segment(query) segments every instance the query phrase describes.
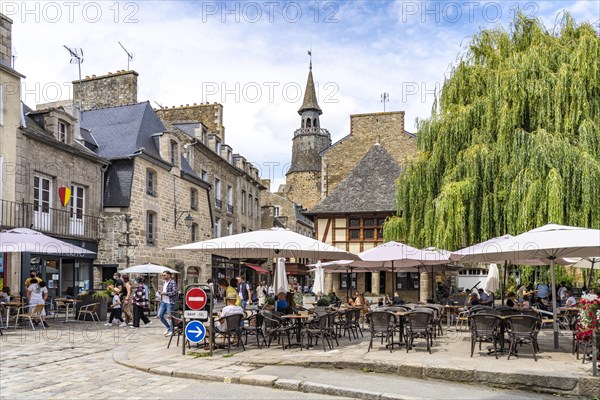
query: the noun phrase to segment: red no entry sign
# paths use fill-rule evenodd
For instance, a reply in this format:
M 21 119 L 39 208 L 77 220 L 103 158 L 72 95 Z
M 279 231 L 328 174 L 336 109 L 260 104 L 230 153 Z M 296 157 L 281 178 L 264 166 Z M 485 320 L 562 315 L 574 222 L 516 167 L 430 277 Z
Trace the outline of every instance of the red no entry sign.
M 196 287 L 189 290 L 186 294 L 185 300 L 187 307 L 193 310 L 199 310 L 203 308 L 206 304 L 207 300 L 207 296 L 204 290 Z

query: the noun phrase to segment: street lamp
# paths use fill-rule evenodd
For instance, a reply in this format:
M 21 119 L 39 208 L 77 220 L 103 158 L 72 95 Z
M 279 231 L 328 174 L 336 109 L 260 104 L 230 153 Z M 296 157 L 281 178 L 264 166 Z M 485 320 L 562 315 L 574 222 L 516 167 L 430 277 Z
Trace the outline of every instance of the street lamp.
M 179 220 L 183 215 L 183 214 L 187 213 L 187 215 L 184 219 L 184 223 L 187 229 L 188 228 L 189 229 L 191 227 L 194 220 L 190 213 L 190 210 L 182 211 L 178 212 L 176 207 L 174 213 L 174 224 L 176 229 L 177 227 L 177 223 Z

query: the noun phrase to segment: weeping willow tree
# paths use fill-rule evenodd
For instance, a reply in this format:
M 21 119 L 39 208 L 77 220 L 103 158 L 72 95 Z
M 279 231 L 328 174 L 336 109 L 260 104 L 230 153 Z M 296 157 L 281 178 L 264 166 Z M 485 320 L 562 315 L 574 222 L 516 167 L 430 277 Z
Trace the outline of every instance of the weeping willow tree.
M 418 155 L 405 169 L 398 181 L 397 200 L 399 215 L 388 220 L 384 227 L 385 240 L 403 240 L 417 247 L 432 246 L 449 249 L 455 249 L 508 233 L 515 235 L 549 222 L 596 228 L 600 226 L 600 36 L 590 24 L 577 25 L 569 14 L 565 14 L 554 32 L 547 31 L 539 21 L 518 15 L 508 31 L 501 29 L 485 30 L 476 35 L 444 84 L 430 118 L 418 123 Z

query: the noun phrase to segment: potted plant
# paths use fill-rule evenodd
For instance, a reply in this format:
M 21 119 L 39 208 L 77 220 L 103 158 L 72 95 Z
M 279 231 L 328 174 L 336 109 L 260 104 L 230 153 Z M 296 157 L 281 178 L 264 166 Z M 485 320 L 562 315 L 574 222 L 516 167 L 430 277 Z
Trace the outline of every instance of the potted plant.
M 321 315 L 325 313 L 326 312 L 326 308 L 330 306 L 331 302 L 328 296 L 323 296 L 318 299 L 318 300 L 316 304 L 315 311 L 317 314 Z
M 267 310 L 274 310 L 275 308 L 276 301 L 275 297 L 271 296 L 270 296 L 266 298 L 265 303 L 264 309 Z
M 90 304 L 96 303 L 100 303 L 100 307 L 97 312 L 99 317 L 101 321 L 106 319 L 107 314 L 108 310 L 108 305 L 110 301 L 111 297 L 111 291 L 109 287 L 105 289 L 92 291 L 86 294 L 81 296 L 81 303 L 79 303 L 79 307 Z M 105 285 L 106 280 L 105 282 L 102 282 L 103 287 L 110 286 L 110 282 Z

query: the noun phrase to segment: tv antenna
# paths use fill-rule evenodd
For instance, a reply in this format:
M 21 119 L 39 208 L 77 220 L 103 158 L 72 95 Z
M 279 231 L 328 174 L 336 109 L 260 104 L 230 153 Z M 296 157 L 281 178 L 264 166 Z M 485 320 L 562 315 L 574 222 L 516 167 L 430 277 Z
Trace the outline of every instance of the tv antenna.
M 134 57 L 134 55 L 127 50 L 121 43 L 122 42 L 118 42 L 118 43 L 121 47 L 126 53 L 128 57 L 127 64 L 127 71 L 129 71 L 129 65 L 130 61 L 133 61 Z
M 15 63 L 18 53 L 17 55 L 17 50 L 15 46 L 12 47 L 11 56 L 11 66 L 14 70 L 15 68 Z
M 386 102 L 389 102 L 389 93 L 385 92 L 381 94 L 381 102 L 383 103 L 384 113 L 385 111 L 385 106 Z
M 71 56 L 70 64 L 78 64 L 79 80 L 79 106 L 81 110 L 83 98 L 82 100 L 82 84 L 81 69 L 81 65 L 84 60 L 84 56 L 82 48 L 71 48 L 65 45 L 63 47 L 68 50 Z

